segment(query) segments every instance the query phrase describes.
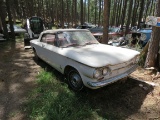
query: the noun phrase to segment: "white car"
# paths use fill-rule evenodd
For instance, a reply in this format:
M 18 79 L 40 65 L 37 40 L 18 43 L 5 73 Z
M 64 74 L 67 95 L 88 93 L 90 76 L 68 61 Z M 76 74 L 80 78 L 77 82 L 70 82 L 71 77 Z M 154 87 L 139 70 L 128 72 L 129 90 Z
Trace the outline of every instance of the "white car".
M 32 40 L 30 42 L 32 47 L 35 54 L 35 58 L 40 58 L 46 62 L 60 72 L 66 76 L 69 85 L 72 89 L 77 91 L 81 90 L 84 86 L 88 87 L 92 89 L 96 89 L 117 81 L 127 76 L 131 73 L 136 69 L 138 60 L 139 52 L 132 50 L 124 48 L 116 47 L 108 45 L 100 44 L 91 33 L 89 30 L 83 29 L 57 29 L 55 30 L 48 30 L 41 33 L 38 39 Z
M 6 40 L 3 34 L 0 33 L 0 41 L 5 41 Z
M 17 33 L 15 34 L 26 33 L 26 30 L 17 25 L 13 25 L 14 29 L 14 32 Z M 10 30 L 10 26 L 11 25 L 7 24 L 7 28 L 9 33 L 12 32 Z

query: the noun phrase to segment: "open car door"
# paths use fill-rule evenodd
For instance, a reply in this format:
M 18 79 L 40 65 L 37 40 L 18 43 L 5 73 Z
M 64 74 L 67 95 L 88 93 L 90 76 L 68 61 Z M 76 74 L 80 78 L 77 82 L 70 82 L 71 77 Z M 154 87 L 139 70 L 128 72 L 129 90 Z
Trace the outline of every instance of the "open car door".
M 35 39 L 37 39 L 42 31 L 45 29 L 43 20 L 39 17 L 32 17 L 29 19 L 27 19 L 25 27 L 27 31 L 27 32 L 24 37 L 24 44 L 25 48 L 30 48 L 30 40 Z

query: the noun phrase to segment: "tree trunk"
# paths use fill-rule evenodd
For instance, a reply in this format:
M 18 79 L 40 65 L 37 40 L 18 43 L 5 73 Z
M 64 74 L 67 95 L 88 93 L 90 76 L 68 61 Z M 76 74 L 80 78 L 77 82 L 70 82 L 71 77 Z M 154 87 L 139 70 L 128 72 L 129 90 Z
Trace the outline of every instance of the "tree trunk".
M 132 27 L 136 25 L 135 22 L 136 24 L 136 18 L 139 5 L 139 1 L 138 3 L 137 0 L 135 0 L 134 5 L 132 19 L 132 24 L 131 22 L 132 26 L 131 24 Z
M 149 15 L 153 14 L 152 13 L 152 9 L 154 4 L 153 5 L 154 0 L 152 0 L 150 7 L 150 10 Z
M 99 15 L 98 22 L 98 26 L 100 26 L 101 20 L 101 0 L 99 0 Z
M 118 15 L 120 6 L 120 2 L 122 1 L 118 0 L 117 5 L 116 15 L 114 16 L 116 16 L 115 21 L 115 26 L 117 26 Z
M 145 19 L 146 21 L 146 17 L 148 16 L 149 7 L 151 3 L 151 0 L 148 0 L 146 5 L 145 14 Z
M 160 65 L 156 64 L 158 56 L 159 44 L 160 37 L 159 30 L 160 32 L 160 27 L 152 27 L 152 36 L 149 46 L 149 48 L 146 61 L 145 63 L 145 67 L 156 67 Z M 160 0 L 158 0 L 156 14 L 157 18 L 158 17 L 160 16 Z
M 15 36 L 13 24 L 12 17 L 10 9 L 10 0 L 6 0 L 6 4 L 8 15 L 9 23 L 10 25 L 11 37 L 14 41 L 15 40 Z
M 75 25 L 73 25 L 75 20 L 73 19 L 75 18 L 74 15 L 75 15 L 74 10 L 74 4 L 75 0 L 72 0 L 72 27 Z
M 83 17 L 85 23 L 86 20 L 86 4 L 87 6 L 86 0 L 84 2 L 84 16 Z
M 114 26 L 115 20 L 115 16 L 116 18 L 115 14 L 116 12 L 117 0 L 114 0 L 114 4 L 112 10 L 113 8 L 112 15 L 112 20 L 111 18 L 112 22 L 111 20 L 111 26 Z
M 74 9 L 75 7 L 74 12 L 74 22 L 76 26 L 77 24 L 77 16 L 78 18 L 77 11 L 77 0 L 75 0 L 74 5 Z
M 95 15 L 94 18 L 95 16 L 94 21 L 96 22 L 94 22 L 96 26 L 97 20 L 97 0 L 95 0 L 95 13 L 94 11 Z
M 144 0 L 141 0 L 140 12 L 138 21 L 138 25 L 137 28 L 140 28 L 140 24 L 143 17 L 144 5 L 145 1 L 144 3 Z
M 68 29 L 70 26 L 69 25 L 70 19 L 69 15 L 70 16 L 69 12 L 70 14 L 69 9 L 69 1 L 68 0 L 66 1 L 67 3 L 66 7 L 67 5 L 67 19 Z
M 7 40 L 9 40 L 9 36 L 6 23 L 5 20 L 5 10 L 4 12 L 5 9 L 3 0 L 0 0 L 0 9 L 1 13 L 0 11 L 0 16 L 2 24 L 3 29 L 3 33 Z
M 125 20 L 126 12 L 127 4 L 128 0 L 125 0 L 123 9 L 122 14 L 122 20 L 121 25 L 121 29 L 123 29 L 123 27 Z
M 83 19 L 83 0 L 81 0 L 81 13 L 80 20 L 82 26 L 84 22 Z
M 61 12 L 62 10 L 61 15 L 61 25 L 63 29 L 64 27 L 64 4 L 63 0 L 61 0 Z
M 121 21 L 121 17 L 122 5 L 122 0 L 120 2 L 120 4 L 119 11 L 117 21 L 116 26 L 120 25 Z
M 126 27 L 125 36 L 129 31 L 129 27 L 131 19 L 132 11 L 133 0 L 131 0 L 129 4 L 128 11 L 128 17 Z
M 88 22 L 90 22 L 90 0 L 88 0 Z
M 109 21 L 110 7 L 110 0 L 104 0 L 104 12 L 103 17 L 104 15 L 103 26 L 103 35 L 102 42 L 103 44 L 107 44 L 108 42 L 108 33 L 109 29 L 108 31 L 109 25 Z

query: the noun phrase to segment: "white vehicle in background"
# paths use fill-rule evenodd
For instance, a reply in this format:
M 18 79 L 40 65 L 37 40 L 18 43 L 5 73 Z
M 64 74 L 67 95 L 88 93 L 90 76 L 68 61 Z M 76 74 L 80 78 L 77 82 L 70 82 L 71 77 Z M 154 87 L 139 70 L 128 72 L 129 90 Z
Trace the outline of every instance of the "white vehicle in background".
M 14 30 L 14 32 L 17 36 L 18 35 L 22 33 L 26 33 L 26 30 L 19 26 L 14 24 L 13 26 Z M 7 28 L 10 35 L 11 29 L 10 31 L 10 26 L 11 25 L 7 24 Z
M 5 41 L 6 40 L 3 34 L 0 33 L 0 41 Z
M 39 17 L 35 16 L 32 17 L 26 20 L 25 27 L 26 31 L 27 31 L 24 36 L 24 44 L 25 48 L 30 48 L 30 40 L 37 39 L 42 31 L 45 29 L 43 20 Z
M 49 64 L 57 70 L 63 74 L 64 74 L 68 81 L 69 86 L 74 90 L 79 91 L 85 86 L 92 89 L 96 89 L 117 81 L 127 76 L 134 71 L 137 67 L 137 62 L 139 57 L 139 52 L 132 50 L 108 45 L 100 44 L 91 33 L 89 30 L 83 29 L 58 29 L 54 30 L 48 30 L 41 33 L 38 39 L 30 41 L 32 47 L 35 54 L 35 58 L 38 59 L 40 58 Z

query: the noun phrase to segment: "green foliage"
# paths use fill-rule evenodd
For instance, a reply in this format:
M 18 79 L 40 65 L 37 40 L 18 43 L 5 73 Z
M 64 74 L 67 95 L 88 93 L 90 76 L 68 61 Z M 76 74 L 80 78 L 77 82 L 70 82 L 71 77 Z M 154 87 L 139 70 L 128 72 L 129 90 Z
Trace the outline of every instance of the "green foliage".
M 38 86 L 34 91 L 33 90 L 29 98 L 29 102 L 27 104 L 27 110 L 29 114 L 30 119 L 43 120 L 77 120 L 90 119 L 93 113 L 90 107 L 88 106 L 87 102 L 85 103 L 79 100 L 80 99 L 75 96 L 75 93 L 69 90 L 67 85 L 56 80 L 55 76 L 48 72 L 44 71 L 43 71 L 37 76 L 37 80 Z
M 147 56 L 147 54 L 141 54 L 139 60 L 138 64 L 143 67 L 145 65 L 145 61 Z

